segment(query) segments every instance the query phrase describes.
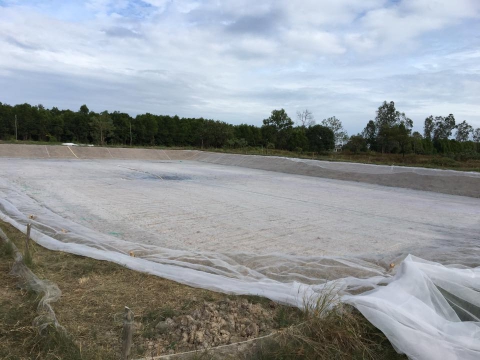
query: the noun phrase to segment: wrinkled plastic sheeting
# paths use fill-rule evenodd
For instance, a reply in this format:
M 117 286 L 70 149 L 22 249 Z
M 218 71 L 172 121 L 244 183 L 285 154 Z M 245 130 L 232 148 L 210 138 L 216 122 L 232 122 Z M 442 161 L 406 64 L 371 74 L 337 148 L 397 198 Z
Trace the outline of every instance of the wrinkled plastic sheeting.
M 131 269 L 155 275 L 188 285 L 226 293 L 260 295 L 282 303 L 303 307 L 305 301 L 312 301 L 325 294 L 325 290 L 339 294 L 335 301 L 341 300 L 358 308 L 368 320 L 385 333 L 396 349 L 414 359 L 480 359 L 480 269 L 457 265 L 445 266 L 409 255 L 402 263 L 394 276 L 372 263 L 353 258 L 324 258 L 312 259 L 282 256 L 274 257 L 265 256 L 249 257 L 245 254 L 231 255 L 168 249 L 121 240 L 82 226 L 59 216 L 46 209 L 38 212 L 34 221 L 24 214 L 29 207 L 21 211 L 5 199 L 0 199 L 0 218 L 24 232 L 29 221 L 33 224 L 31 234 L 32 239 L 46 248 L 118 263 Z M 53 285 L 34 278 L 29 283 L 45 292 L 47 301 L 41 302 L 46 314 L 53 314 L 50 320 L 57 324 L 56 320 L 49 304 L 60 296 L 59 290 Z M 341 275 L 334 279 L 325 275 L 334 272 Z M 128 256 L 132 250 L 136 257 Z
M 463 266 L 445 266 L 409 255 L 398 268 L 394 277 L 373 268 L 370 277 L 364 278 L 349 276 L 312 285 L 296 281 L 279 281 L 255 272 L 245 272 L 240 265 L 236 274 L 234 270 L 215 270 L 230 266 L 227 262 L 208 260 L 207 254 L 163 253 L 164 259 L 159 255 L 140 258 L 118 252 L 121 242 L 107 244 L 102 248 L 96 248 L 87 243 L 66 242 L 72 234 L 63 234 L 66 238 L 60 241 L 32 228 L 32 239 L 51 250 L 59 250 L 121 264 L 131 269 L 159 276 L 189 285 L 226 293 L 261 295 L 276 301 L 300 307 L 304 306 L 306 301 L 313 301 L 327 291 L 339 294 L 335 301 L 342 301 L 356 307 L 368 320 L 385 334 L 398 352 L 407 354 L 411 359 L 480 359 L 480 267 L 470 268 Z M 34 278 L 30 283 L 43 289 L 48 295 L 42 305 L 51 310 L 49 303 L 61 296 L 57 287 Z M 19 222 L 0 213 L 1 217 L 24 232 L 26 228 L 20 224 L 28 221 L 23 214 L 17 212 L 15 217 Z M 202 256 L 208 266 L 194 266 Z M 350 294 L 372 288 L 356 296 Z M 123 242 L 123 246 L 130 247 L 133 243 Z M 359 265 L 352 262 L 347 264 L 354 267 Z M 57 324 L 52 310 L 53 322 Z M 16 213 L 10 209 L 10 216 Z M 3 212 L 7 208 L 3 202 Z
M 22 255 L 4 232 L 0 228 L 0 237 L 3 241 L 11 244 L 14 249 L 15 255 L 14 263 L 10 272 L 10 274 L 19 278 L 20 280 L 20 287 L 26 290 L 33 291 L 42 296 L 38 304 L 37 309 L 38 316 L 33 320 L 33 326 L 35 327 L 41 332 L 46 328 L 51 325 L 63 332 L 64 328 L 59 323 L 52 307 L 51 303 L 60 299 L 61 295 L 61 291 L 56 284 L 48 280 L 41 280 L 25 265 Z
M 344 296 L 343 301 L 356 307 L 368 320 L 385 334 L 398 352 L 404 353 L 411 359 L 448 359 L 469 360 L 480 359 L 480 268 L 455 268 L 428 261 L 409 255 L 402 263 L 395 276 L 389 280 L 389 284 L 369 292 L 354 296 Z

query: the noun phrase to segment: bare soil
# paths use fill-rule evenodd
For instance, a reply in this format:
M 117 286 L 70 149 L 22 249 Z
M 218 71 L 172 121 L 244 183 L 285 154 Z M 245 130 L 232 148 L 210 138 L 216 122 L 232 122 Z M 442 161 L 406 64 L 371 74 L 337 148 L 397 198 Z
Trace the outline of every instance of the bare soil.
M 301 315 L 297 309 L 281 306 L 263 298 L 231 296 L 182 285 L 157 277 L 130 270 L 118 265 L 60 252 L 50 251 L 32 243 L 33 271 L 41 278 L 48 279 L 56 283 L 62 291 L 61 300 L 53 304 L 59 323 L 66 328 L 80 350 L 81 357 L 87 359 L 116 359 L 120 357 L 123 310 L 126 305 L 135 313 L 135 333 L 133 343 L 132 358 L 170 354 L 191 350 L 208 348 L 249 339 L 270 333 L 274 329 L 292 324 Z M 35 297 L 16 288 L 16 279 L 8 275 L 12 262 L 3 257 L 0 266 L 0 359 L 29 358 L 35 350 L 32 345 L 23 345 L 26 336 L 34 338 L 37 331 L 31 326 L 35 315 Z M 24 235 L 8 224 L 0 223 L 0 227 L 22 252 L 24 245 Z

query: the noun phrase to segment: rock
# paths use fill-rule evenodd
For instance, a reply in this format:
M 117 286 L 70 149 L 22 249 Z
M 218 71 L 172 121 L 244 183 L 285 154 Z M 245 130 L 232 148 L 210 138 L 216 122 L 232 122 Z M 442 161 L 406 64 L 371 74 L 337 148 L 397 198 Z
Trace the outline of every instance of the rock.
M 172 329 L 172 324 L 166 321 L 160 321 L 155 327 L 158 333 L 162 334 L 166 333 L 170 330 Z
M 230 341 L 231 336 L 230 332 L 229 332 L 225 330 L 221 330 L 220 333 L 220 337 L 222 345 L 223 344 L 228 344 Z
M 138 321 L 135 321 L 134 324 L 134 329 L 139 332 L 141 332 L 142 331 L 144 327 L 142 323 Z
M 259 328 L 257 324 L 253 323 L 250 323 L 245 329 L 245 333 L 247 337 L 257 337 L 259 332 Z
M 203 344 L 204 342 L 204 332 L 202 331 L 196 331 L 195 334 L 195 343 L 199 344 Z
M 192 317 L 197 320 L 200 320 L 202 317 L 202 313 L 199 309 L 195 309 L 193 313 L 192 312 Z

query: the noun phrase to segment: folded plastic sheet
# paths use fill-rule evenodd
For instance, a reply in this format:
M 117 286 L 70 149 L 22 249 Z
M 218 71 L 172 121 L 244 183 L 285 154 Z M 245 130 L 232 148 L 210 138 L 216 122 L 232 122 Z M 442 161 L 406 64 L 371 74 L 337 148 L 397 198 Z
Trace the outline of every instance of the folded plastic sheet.
M 480 267 L 468 269 L 464 268 L 446 267 L 438 263 L 426 261 L 417 257 L 409 255 L 402 263 L 395 276 L 389 280 L 389 284 L 366 293 L 354 296 L 344 296 L 342 300 L 356 307 L 367 319 L 387 336 L 398 352 L 407 354 L 410 359 L 455 359 L 469 360 L 480 359 Z

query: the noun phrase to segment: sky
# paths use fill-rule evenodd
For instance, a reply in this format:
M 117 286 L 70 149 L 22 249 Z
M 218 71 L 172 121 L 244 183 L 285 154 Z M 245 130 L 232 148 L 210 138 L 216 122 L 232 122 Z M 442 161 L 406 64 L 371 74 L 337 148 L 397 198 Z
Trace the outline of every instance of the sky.
M 422 131 L 424 119 L 429 115 L 444 116 L 453 113 L 458 123 L 465 120 L 476 128 L 480 127 L 480 0 L 231 0 L 227 1 L 211 0 L 50 0 L 0 0 L 0 102 L 11 104 L 26 103 L 76 110 L 84 103 L 93 111 L 120 111 L 135 115 L 147 112 L 185 117 L 202 117 L 236 124 L 245 123 L 259 126 L 272 110 L 284 108 L 294 121 L 298 111 L 309 109 L 319 124 L 323 118 L 337 116 L 351 135 L 361 131 L 383 101 L 394 101 L 397 109 L 414 120 L 414 130 Z

